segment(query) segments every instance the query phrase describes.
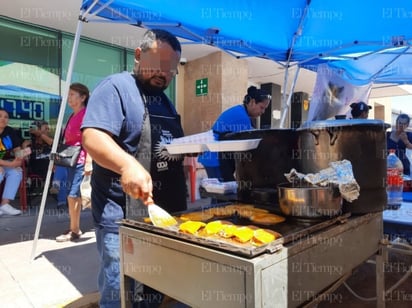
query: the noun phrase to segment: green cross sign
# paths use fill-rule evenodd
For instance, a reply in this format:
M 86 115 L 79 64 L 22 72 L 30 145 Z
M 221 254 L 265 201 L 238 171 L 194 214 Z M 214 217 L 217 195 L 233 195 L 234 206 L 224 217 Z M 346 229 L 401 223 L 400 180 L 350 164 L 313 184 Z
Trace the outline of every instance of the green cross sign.
M 203 79 L 196 80 L 196 96 L 200 96 L 207 95 L 208 93 L 208 80 L 207 78 L 203 78 Z

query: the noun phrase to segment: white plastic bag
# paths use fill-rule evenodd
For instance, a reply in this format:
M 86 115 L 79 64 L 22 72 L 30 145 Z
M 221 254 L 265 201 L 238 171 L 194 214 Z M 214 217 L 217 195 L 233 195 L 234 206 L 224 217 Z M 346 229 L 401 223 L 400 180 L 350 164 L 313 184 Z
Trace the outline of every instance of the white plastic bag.
M 84 175 L 83 179 L 81 183 L 80 189 L 82 202 L 82 208 L 83 210 L 89 208 L 91 208 L 91 183 L 90 185 L 91 176 L 89 175 Z

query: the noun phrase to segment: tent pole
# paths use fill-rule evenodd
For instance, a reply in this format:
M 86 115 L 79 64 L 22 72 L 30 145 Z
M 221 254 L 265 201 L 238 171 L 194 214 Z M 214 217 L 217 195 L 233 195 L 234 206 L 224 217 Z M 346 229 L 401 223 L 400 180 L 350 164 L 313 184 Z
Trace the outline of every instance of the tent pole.
M 287 65 L 286 68 L 284 76 L 283 86 L 283 90 L 281 104 L 281 121 L 279 125 L 280 128 L 283 128 L 284 123 L 285 119 L 283 118 L 287 117 L 285 115 L 287 107 L 286 97 L 287 93 L 286 91 L 287 87 L 287 82 L 289 71 L 289 65 Z M 285 106 L 285 108 L 283 111 L 282 106 Z
M 300 70 L 300 67 L 298 66 L 293 82 L 291 86 L 291 87 L 287 101 L 283 110 L 282 109 L 282 114 L 280 124 L 280 128 L 284 128 L 284 123 L 286 119 L 286 115 L 288 114 L 288 110 L 291 103 L 291 100 L 292 96 L 297 80 L 298 75 Z M 286 92 L 285 89 L 283 95 L 286 96 Z M 282 104 L 284 101 L 285 100 L 282 100 Z M 286 90 L 286 87 L 285 88 Z
M 61 129 L 67 103 L 68 94 L 70 87 L 73 69 L 76 58 L 79 43 L 82 29 L 82 20 L 79 18 L 73 43 L 72 51 L 71 55 L 67 74 L 66 79 L 65 88 L 63 92 L 63 96 L 59 111 L 58 119 L 57 120 L 55 134 L 53 140 L 52 146 L 51 153 L 56 153 L 57 147 L 60 139 Z M 50 179 L 52 174 L 52 170 L 54 165 L 54 161 L 50 158 L 45 184 L 43 191 L 41 203 L 38 217 L 36 227 L 32 249 L 30 259 L 32 261 L 34 260 L 43 216 L 47 197 L 48 195 L 48 188 L 50 183 Z
M 307 0 L 303 13 L 300 18 L 298 26 L 292 38 L 292 41 L 289 48 L 288 53 L 286 64 L 286 70 L 284 80 L 284 89 L 282 99 L 282 104 L 285 104 L 285 108 L 285 109 L 281 111 L 281 117 L 280 128 L 283 128 L 286 117 L 287 111 L 290 104 L 291 98 L 290 94 L 286 103 L 285 102 L 287 81 L 289 71 L 290 63 L 292 59 L 292 54 L 297 40 L 302 34 L 303 28 L 303 24 L 308 12 L 311 0 Z M 292 91 L 294 89 L 297 77 L 299 70 L 299 66 L 293 82 L 291 87 Z

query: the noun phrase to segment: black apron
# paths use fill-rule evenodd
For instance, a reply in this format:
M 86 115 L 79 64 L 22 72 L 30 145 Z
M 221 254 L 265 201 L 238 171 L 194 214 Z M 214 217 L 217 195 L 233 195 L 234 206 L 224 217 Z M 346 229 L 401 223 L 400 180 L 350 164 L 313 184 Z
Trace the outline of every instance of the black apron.
M 151 136 L 150 121 L 147 108 L 145 106 L 145 112 L 141 132 L 140 140 L 139 140 L 136 153 L 134 155 L 141 165 L 150 173 L 150 166 L 151 162 L 149 153 L 151 153 Z M 125 218 L 135 220 L 139 218 L 145 217 L 149 217 L 147 206 L 143 204 L 142 200 L 133 198 L 130 195 L 126 194 L 126 209 Z
M 143 100 L 145 104 L 145 113 L 142 127 L 142 131 L 135 156 L 136 158 L 151 175 L 153 184 L 153 192 L 154 202 L 170 213 L 187 210 L 187 205 L 186 196 L 187 192 L 186 183 L 183 167 L 183 157 L 177 156 L 171 156 L 164 150 L 160 150 L 160 142 L 164 142 L 169 143 L 173 138 L 177 138 L 183 136 L 183 132 L 180 121 L 180 117 L 176 112 L 169 99 L 163 93 L 156 95 L 143 94 L 141 90 Z M 136 200 L 126 194 L 126 219 L 135 219 L 141 217 L 148 217 L 148 213 L 147 208 L 140 199 Z M 138 88 L 140 88 L 138 82 L 136 81 Z
M 170 155 L 161 145 L 166 143 L 170 143 L 173 138 L 183 137 L 183 131 L 181 126 L 180 117 L 176 112 L 170 101 L 164 93 L 156 96 L 147 96 L 147 106 L 150 116 L 152 157 L 150 171 L 153 182 L 153 193 L 155 203 L 162 207 L 167 211 L 171 213 L 187 210 L 187 192 L 186 181 L 183 166 L 183 155 Z

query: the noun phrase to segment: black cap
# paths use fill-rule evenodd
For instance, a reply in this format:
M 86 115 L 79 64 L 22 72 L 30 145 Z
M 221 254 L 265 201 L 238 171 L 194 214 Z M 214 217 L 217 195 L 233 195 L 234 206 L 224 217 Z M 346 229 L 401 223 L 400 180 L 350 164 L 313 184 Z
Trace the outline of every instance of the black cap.
M 353 103 L 349 106 L 352 108 L 351 113 L 353 117 L 359 117 L 363 111 L 368 111 L 373 108 L 372 107 L 368 105 L 364 102 L 361 102 L 363 101 L 357 103 Z
M 372 109 L 372 107 L 361 101 L 361 102 L 351 104 L 350 106 L 353 110 L 354 109 L 358 110 L 362 112 L 369 109 Z

